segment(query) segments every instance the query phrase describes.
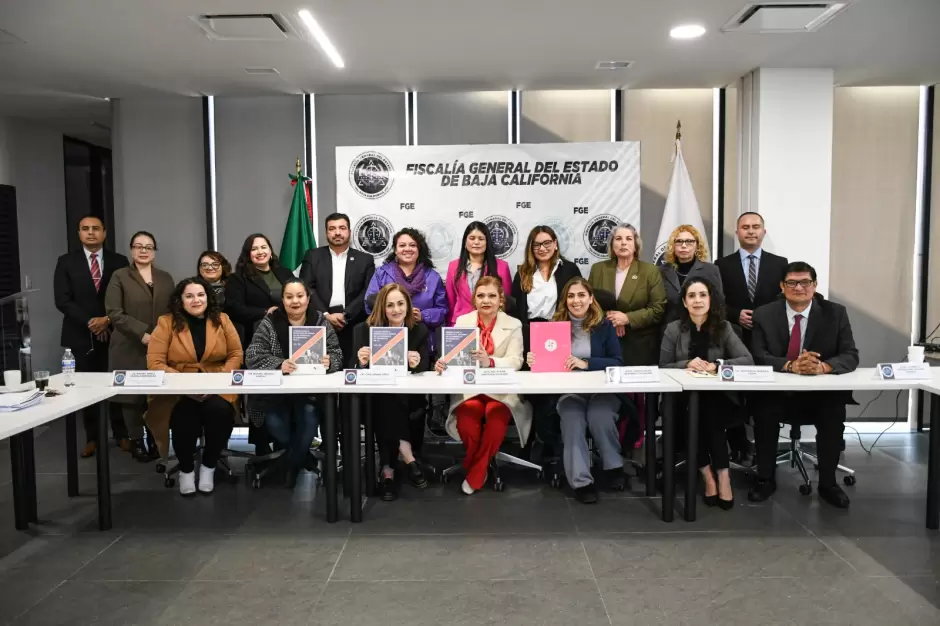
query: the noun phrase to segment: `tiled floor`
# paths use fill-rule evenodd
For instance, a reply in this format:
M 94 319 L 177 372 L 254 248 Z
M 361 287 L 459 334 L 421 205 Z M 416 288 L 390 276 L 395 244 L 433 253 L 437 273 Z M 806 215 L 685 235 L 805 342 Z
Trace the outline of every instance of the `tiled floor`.
M 151 468 L 114 451 L 114 531 L 96 531 L 94 460 L 82 461 L 81 498 L 66 498 L 62 423 L 36 435 L 40 524 L 27 534 L 13 531 L 8 446 L 0 443 L 0 624 L 240 624 L 447 625 L 740 624 L 940 624 L 940 534 L 924 529 L 926 440 L 923 436 L 885 435 L 871 456 L 852 442 L 845 462 L 858 470 L 858 485 L 849 490 L 853 508 L 846 513 L 799 495 L 790 470 L 781 470 L 780 490 L 770 503 L 748 505 L 744 480 L 738 481 L 737 505 L 731 513 L 699 506 L 699 522 L 664 524 L 659 519 L 659 501 L 641 497 L 642 485 L 636 480 L 633 493 L 606 496 L 597 506 L 585 507 L 522 473 L 508 473 L 505 493 L 481 492 L 469 499 L 459 494 L 457 484 L 435 485 L 422 494 L 407 488 L 396 503 L 368 502 L 364 524 L 325 524 L 322 502 L 309 479 L 293 493 L 280 489 L 250 490 L 244 483 L 219 485 L 214 496 L 183 500 Z

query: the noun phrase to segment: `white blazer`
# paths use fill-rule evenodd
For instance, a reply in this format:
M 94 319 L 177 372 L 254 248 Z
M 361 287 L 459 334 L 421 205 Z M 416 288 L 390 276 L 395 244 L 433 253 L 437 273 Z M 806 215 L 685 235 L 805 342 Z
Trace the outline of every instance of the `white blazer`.
M 495 367 L 521 369 L 524 361 L 523 350 L 522 324 L 519 320 L 499 311 L 492 332 L 494 351 L 492 357 Z M 515 394 L 490 395 L 490 397 L 506 405 L 510 410 L 522 443 L 527 441 L 531 428 L 532 420 L 531 407 Z M 459 441 L 460 437 L 457 431 L 455 410 L 462 402 L 479 394 L 451 395 L 450 411 L 446 424 L 446 430 L 451 437 Z M 476 328 L 478 322 L 477 311 L 457 317 L 454 327 Z

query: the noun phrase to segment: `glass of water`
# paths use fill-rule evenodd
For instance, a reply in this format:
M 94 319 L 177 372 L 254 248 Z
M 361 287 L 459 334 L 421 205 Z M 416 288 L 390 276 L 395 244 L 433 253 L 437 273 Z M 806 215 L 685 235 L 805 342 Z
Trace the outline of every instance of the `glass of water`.
M 40 370 L 35 372 L 34 373 L 34 381 L 38 390 L 42 391 L 45 390 L 48 384 L 50 376 L 50 372 L 45 370 Z

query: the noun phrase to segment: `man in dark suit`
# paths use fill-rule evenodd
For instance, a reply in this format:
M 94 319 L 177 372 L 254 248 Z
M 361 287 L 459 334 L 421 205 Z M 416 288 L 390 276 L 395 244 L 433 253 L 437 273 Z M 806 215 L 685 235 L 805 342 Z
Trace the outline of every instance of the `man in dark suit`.
M 61 334 L 61 345 L 71 349 L 76 361 L 76 369 L 80 372 L 108 372 L 108 345 L 111 329 L 104 305 L 104 297 L 111 277 L 115 270 L 128 266 L 127 257 L 103 249 L 107 233 L 101 218 L 88 216 L 80 220 L 77 232 L 83 248 L 58 257 L 54 275 L 54 297 L 56 308 L 64 315 Z M 94 454 L 98 444 L 106 442 L 108 433 L 98 433 L 97 411 L 94 406 L 82 411 L 87 443 L 81 455 L 85 459 Z M 119 404 L 112 404 L 110 418 L 114 436 L 121 446 L 130 449 Z
M 757 365 L 771 365 L 775 371 L 810 376 L 847 373 L 857 369 L 859 357 L 845 307 L 826 300 L 816 293 L 816 272 L 809 264 L 795 261 L 787 266 L 781 285 L 785 297 L 754 311 L 751 350 Z M 849 499 L 836 482 L 835 478 L 842 442 L 846 412 L 845 405 L 853 402 L 851 391 L 804 392 L 756 394 L 755 435 L 758 452 L 758 480 L 747 495 L 750 501 L 764 501 L 776 490 L 775 473 L 780 421 L 815 425 L 818 462 L 818 494 L 825 501 L 838 508 L 849 508 Z
M 754 310 L 777 299 L 780 294 L 780 281 L 788 262 L 786 258 L 775 255 L 761 248 L 766 232 L 762 216 L 755 212 L 745 212 L 737 219 L 736 232 L 740 247 L 737 251 L 716 261 L 721 277 L 727 311 L 727 320 L 742 327 L 742 339 L 747 347 L 751 344 L 752 317 Z M 743 463 L 749 455 L 749 447 L 745 427 L 741 425 L 728 429 L 727 433 L 733 459 Z
M 375 271 L 374 261 L 370 255 L 350 249 L 350 222 L 347 214 L 333 213 L 325 218 L 325 228 L 328 245 L 307 252 L 301 266 L 300 277 L 309 288 L 312 306 L 317 310 L 323 312 L 337 334 L 345 360 L 349 358 L 352 348 L 352 329 L 366 318 L 364 299 L 366 290 Z

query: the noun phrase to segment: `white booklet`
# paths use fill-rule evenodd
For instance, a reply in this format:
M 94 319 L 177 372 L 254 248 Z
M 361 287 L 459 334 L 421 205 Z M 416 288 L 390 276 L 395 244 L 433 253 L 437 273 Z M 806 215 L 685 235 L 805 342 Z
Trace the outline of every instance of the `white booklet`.
M 472 351 L 477 350 L 479 346 L 479 328 L 464 328 L 452 327 L 441 329 L 441 360 L 449 367 L 445 370 L 444 375 L 455 375 L 459 376 L 462 369 L 476 366 L 472 358 Z
M 369 364 L 371 369 L 384 369 L 394 371 L 398 377 L 408 375 L 407 346 L 408 329 L 404 327 L 370 327 L 370 341 L 371 355 Z
M 326 356 L 326 328 L 322 326 L 289 326 L 289 358 L 297 364 L 297 374 L 306 374 L 325 373 L 325 369 L 321 363 L 322 359 Z

